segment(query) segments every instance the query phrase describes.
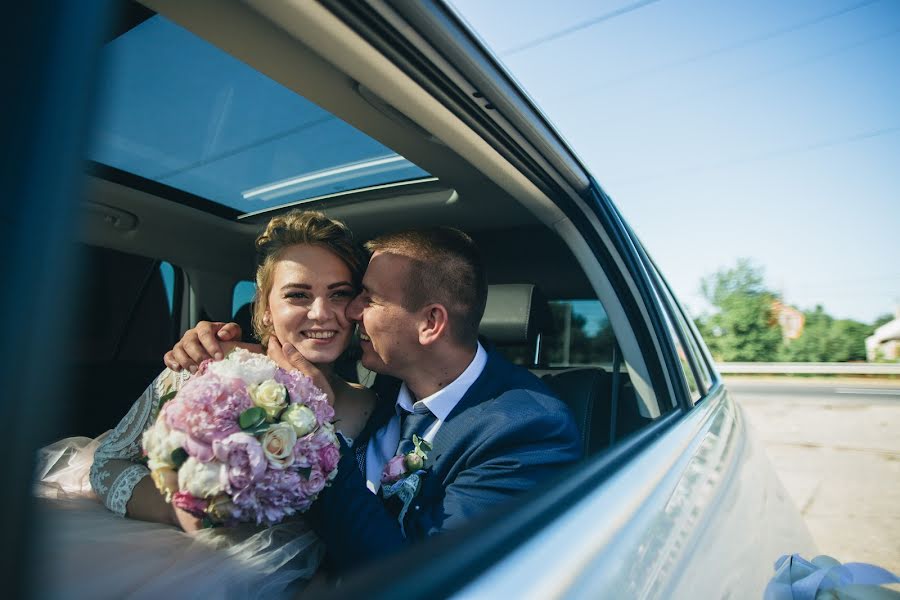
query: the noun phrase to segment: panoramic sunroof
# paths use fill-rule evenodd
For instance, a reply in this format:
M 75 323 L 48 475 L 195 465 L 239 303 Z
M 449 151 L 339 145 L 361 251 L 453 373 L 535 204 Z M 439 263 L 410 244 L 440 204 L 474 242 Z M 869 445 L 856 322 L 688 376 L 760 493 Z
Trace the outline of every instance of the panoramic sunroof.
M 275 207 L 313 197 L 393 182 L 428 177 L 428 173 L 326 111 L 162 17 L 156 15 L 105 45 L 99 112 L 88 156 L 91 160 L 171 186 L 246 213 Z

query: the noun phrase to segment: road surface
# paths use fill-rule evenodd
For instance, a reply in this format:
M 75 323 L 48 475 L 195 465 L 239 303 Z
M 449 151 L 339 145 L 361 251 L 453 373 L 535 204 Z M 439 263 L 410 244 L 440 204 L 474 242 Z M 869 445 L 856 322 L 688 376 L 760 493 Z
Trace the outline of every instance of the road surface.
M 743 408 L 751 427 L 755 429 L 787 490 L 803 514 L 820 552 L 844 562 L 860 561 L 873 563 L 900 574 L 900 380 L 748 379 L 729 377 L 726 382 L 732 396 Z

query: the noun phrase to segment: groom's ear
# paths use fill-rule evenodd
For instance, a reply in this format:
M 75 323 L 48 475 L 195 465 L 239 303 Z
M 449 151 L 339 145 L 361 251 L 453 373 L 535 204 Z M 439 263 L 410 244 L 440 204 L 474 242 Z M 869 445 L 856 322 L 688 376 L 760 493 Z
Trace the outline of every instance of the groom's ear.
M 449 332 L 449 317 L 447 309 L 441 304 L 436 303 L 427 305 L 420 310 L 422 310 L 418 333 L 419 333 L 419 343 L 426 346 L 434 343 Z

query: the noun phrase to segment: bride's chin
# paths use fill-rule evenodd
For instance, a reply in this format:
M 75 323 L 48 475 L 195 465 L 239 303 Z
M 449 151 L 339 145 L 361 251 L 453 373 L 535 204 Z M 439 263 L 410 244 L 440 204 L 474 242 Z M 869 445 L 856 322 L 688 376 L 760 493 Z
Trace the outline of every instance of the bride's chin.
M 323 349 L 309 348 L 300 346 L 299 348 L 301 354 L 311 363 L 315 365 L 331 365 L 342 354 L 345 348 L 339 350 L 335 348 Z

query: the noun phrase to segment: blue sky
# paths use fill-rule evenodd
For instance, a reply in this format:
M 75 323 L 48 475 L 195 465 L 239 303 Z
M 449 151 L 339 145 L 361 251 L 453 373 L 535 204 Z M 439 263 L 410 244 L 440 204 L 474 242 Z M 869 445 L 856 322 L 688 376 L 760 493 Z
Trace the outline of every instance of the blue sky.
M 624 213 L 683 301 L 694 314 L 709 309 L 699 294 L 699 279 L 746 256 L 764 267 L 767 283 L 799 309 L 822 304 L 830 314 L 869 322 L 900 303 L 900 0 L 711 1 L 707 0 L 450 0 L 540 106 Z

